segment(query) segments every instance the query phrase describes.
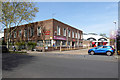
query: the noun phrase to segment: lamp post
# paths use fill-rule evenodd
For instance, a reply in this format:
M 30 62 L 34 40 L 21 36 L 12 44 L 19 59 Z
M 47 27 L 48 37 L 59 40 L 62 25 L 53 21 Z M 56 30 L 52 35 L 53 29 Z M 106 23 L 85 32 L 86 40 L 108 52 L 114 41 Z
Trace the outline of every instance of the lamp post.
M 114 21 L 113 23 L 115 24 L 115 43 L 114 47 L 117 54 L 117 40 L 116 37 L 117 39 L 116 28 L 116 23 L 118 22 Z

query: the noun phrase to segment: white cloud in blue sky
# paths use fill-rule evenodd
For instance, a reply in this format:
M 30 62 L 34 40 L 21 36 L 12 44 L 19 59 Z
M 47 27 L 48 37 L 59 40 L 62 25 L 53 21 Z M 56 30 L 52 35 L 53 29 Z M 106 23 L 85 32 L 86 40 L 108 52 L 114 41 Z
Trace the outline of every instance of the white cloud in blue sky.
M 93 32 L 98 34 L 101 33 L 105 33 L 109 36 L 110 31 L 114 29 L 114 25 L 113 21 L 117 21 L 118 17 L 118 3 L 116 2 L 38 2 L 37 1 L 36 6 L 39 7 L 39 12 L 35 15 L 37 15 L 34 21 L 34 22 L 48 19 L 53 18 L 52 14 L 55 14 L 54 17 L 56 19 L 70 25 L 79 29 L 84 30 L 82 31 L 86 33 Z

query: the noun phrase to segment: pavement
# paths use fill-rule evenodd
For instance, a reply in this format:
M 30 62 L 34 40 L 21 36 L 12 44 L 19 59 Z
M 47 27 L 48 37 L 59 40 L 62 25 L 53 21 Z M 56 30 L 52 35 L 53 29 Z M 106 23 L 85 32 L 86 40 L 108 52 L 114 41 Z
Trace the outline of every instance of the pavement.
M 101 61 L 101 58 L 104 58 L 104 59 L 102 59 L 103 60 L 107 57 L 108 57 L 112 59 L 112 58 L 115 59 L 116 61 L 118 61 L 118 57 L 119 57 L 116 53 L 113 56 L 108 56 L 104 54 L 102 56 L 101 54 L 97 54 L 97 55 L 88 55 L 88 49 L 80 49 L 80 50 L 69 50 L 69 51 L 62 51 L 60 52 L 58 49 L 57 51 L 50 51 L 50 52 L 38 52 L 38 51 L 29 51 L 26 53 L 33 54 L 36 53 L 37 54 L 38 53 L 38 54 L 47 54 L 47 55 L 59 55 L 59 56 L 79 56 L 80 57 L 81 56 L 81 57 L 84 56 L 84 57 L 88 57 L 87 60 L 89 57 L 91 57 L 91 59 L 94 59 L 94 57 L 97 57 L 98 60 L 100 58 Z M 90 56 L 88 57 L 88 56 Z M 102 57 L 100 58 L 100 57 Z
M 27 53 L 54 53 L 52 54 L 56 53 L 54 54 L 59 53 L 64 54 L 62 53 L 67 54 L 77 54 L 84 55 L 88 55 L 88 49 L 81 49 L 79 50 L 75 50 L 63 51 L 60 52 L 59 50 L 54 51 L 44 52 L 32 51 L 27 51 Z
M 81 55 L 81 52 L 88 51 L 84 49 L 82 50 L 67 51 L 61 52 L 58 51 L 54 52 L 32 52 L 28 54 L 4 54 L 3 57 L 3 78 L 118 78 L 118 61 L 114 56 L 98 55 L 89 55 L 86 53 L 85 53 Z

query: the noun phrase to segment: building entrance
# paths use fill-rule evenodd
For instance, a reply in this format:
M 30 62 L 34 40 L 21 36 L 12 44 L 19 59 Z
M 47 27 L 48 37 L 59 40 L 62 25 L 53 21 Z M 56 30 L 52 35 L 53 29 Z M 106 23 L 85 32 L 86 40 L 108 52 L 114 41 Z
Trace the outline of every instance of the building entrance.
M 75 44 L 75 42 L 72 42 L 72 46 L 76 45 Z

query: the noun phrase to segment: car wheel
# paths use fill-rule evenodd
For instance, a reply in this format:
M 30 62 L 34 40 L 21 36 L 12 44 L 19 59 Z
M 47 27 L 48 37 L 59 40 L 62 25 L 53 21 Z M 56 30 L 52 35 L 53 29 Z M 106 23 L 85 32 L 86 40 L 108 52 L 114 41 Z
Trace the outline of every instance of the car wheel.
M 108 55 L 106 56 L 111 56 L 113 54 L 109 51 L 105 53 Z
M 94 55 L 94 51 L 92 51 L 91 50 L 90 55 Z

